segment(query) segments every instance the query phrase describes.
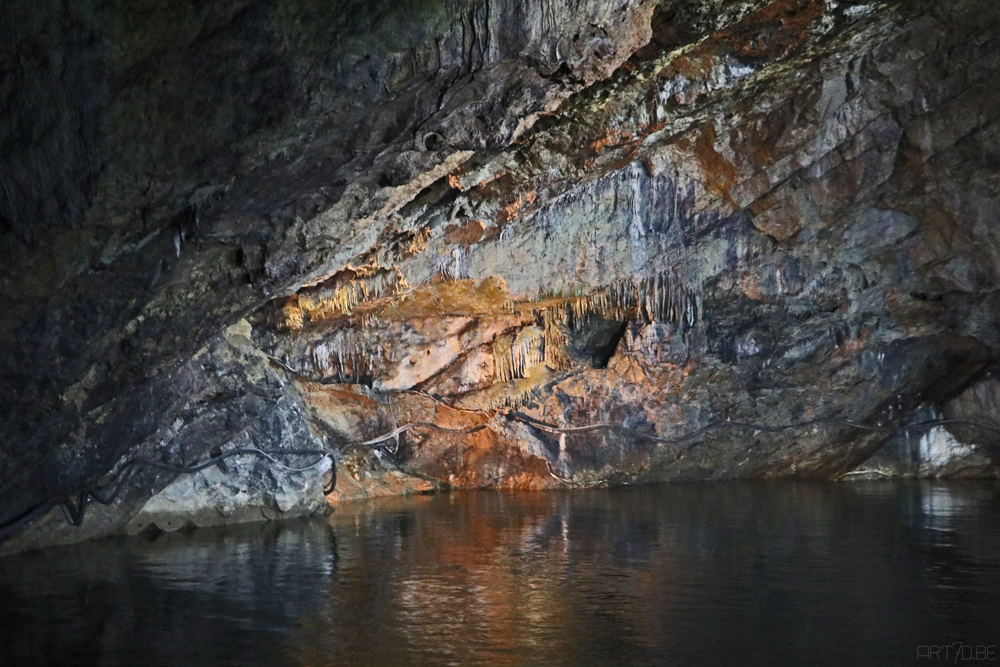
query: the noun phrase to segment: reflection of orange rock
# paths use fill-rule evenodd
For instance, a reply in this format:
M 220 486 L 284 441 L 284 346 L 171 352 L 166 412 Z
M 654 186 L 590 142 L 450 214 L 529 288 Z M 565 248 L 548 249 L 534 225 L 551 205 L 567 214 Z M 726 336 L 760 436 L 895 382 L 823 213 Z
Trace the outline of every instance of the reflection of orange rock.
M 513 500 L 503 493 L 455 493 L 446 498 L 410 499 L 404 504 L 389 498 L 357 504 L 329 516 L 342 553 L 362 553 L 364 534 L 385 515 L 406 512 L 407 532 L 399 537 L 404 548 L 393 557 L 393 570 L 397 575 L 390 606 L 402 621 L 399 628 L 416 655 L 431 656 L 431 661 L 475 664 L 485 653 L 493 657 L 492 664 L 531 664 L 533 638 L 524 634 L 525 623 L 537 628 L 566 627 L 572 602 L 566 595 L 565 579 L 568 562 L 565 505 L 568 497 L 557 494 L 522 494 Z M 377 558 L 358 558 L 357 568 L 384 568 Z M 556 535 L 548 534 L 552 524 L 564 526 Z M 525 571 L 524 562 L 530 556 L 532 567 Z M 496 512 L 498 506 L 509 507 L 512 511 Z M 372 600 L 357 600 L 366 609 Z M 413 576 L 416 572 L 432 573 L 428 576 Z

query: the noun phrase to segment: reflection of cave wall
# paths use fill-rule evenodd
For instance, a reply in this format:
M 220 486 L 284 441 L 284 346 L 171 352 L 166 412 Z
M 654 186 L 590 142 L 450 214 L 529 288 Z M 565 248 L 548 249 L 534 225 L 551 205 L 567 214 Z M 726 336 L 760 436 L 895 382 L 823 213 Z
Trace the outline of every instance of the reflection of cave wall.
M 82 633 L 103 637 L 92 653 L 112 654 L 127 662 L 149 662 L 149 646 L 156 645 L 157 659 L 169 664 L 187 664 L 205 660 L 234 660 L 241 663 L 280 662 L 284 644 L 266 632 L 257 634 L 258 641 L 218 649 L 219 627 L 206 624 L 205 617 L 232 619 L 252 617 L 273 627 L 286 626 L 317 610 L 316 587 L 331 587 L 336 580 L 337 542 L 329 527 L 321 522 L 297 522 L 287 524 L 271 523 L 148 536 L 144 539 L 108 541 L 23 556 L 18 564 L 20 583 L 5 590 L 6 605 L 26 605 L 23 592 L 52 591 L 52 582 L 57 580 L 78 606 L 75 632 L 52 633 L 48 624 L 8 618 L 4 638 L 5 656 L 31 660 L 41 654 L 84 657 L 76 638 Z M 93 610 L 128 605 L 128 632 L 110 632 L 108 615 Z M 268 586 L 247 586 L 250 577 L 268 578 Z M 135 577 L 136 572 L 157 572 L 157 577 Z M 281 605 L 268 607 L 276 593 Z M 174 641 L 175 632 L 183 632 L 184 641 Z M 115 585 L 94 585 L 95 578 Z M 73 565 L 67 568 L 67 556 L 71 554 Z

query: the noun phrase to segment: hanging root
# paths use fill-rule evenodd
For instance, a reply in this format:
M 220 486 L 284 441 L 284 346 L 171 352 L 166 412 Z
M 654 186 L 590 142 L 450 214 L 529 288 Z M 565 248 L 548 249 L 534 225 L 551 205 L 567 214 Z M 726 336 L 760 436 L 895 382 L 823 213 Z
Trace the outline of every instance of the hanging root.
M 227 450 L 197 464 L 180 466 L 153 459 L 139 458 L 129 460 L 121 468 L 111 493 L 104 495 L 94 487 L 86 488 L 78 494 L 71 494 L 77 498 L 64 497 L 54 498 L 41 503 L 14 520 L 0 526 L 0 543 L 11 537 L 56 507 L 61 507 L 69 523 L 75 526 L 83 525 L 87 507 L 92 500 L 108 506 L 115 501 L 137 468 L 149 468 L 172 474 L 193 474 L 214 466 L 218 466 L 227 459 L 236 456 L 252 455 L 264 458 L 274 466 L 292 472 L 303 472 L 314 468 L 330 457 L 335 456 L 332 452 L 322 449 L 293 450 L 289 449 L 264 450 L 256 447 L 244 447 Z M 471 434 L 486 428 L 485 423 L 465 428 L 448 428 L 429 422 L 411 422 L 388 433 L 362 442 L 350 443 L 339 447 L 341 453 L 355 447 L 376 447 L 414 428 L 425 428 L 450 433 Z M 280 461 L 277 456 L 318 457 L 315 461 L 304 466 L 290 466 Z
M 346 451 L 353 448 L 360 447 L 376 447 L 381 445 L 381 443 L 394 439 L 400 435 L 414 428 L 427 428 L 438 431 L 450 433 L 469 434 L 475 433 L 488 427 L 484 424 L 479 424 L 474 426 L 463 428 L 454 428 L 444 427 L 431 422 L 411 422 L 397 428 L 390 432 L 362 442 L 350 443 L 341 447 L 341 451 Z

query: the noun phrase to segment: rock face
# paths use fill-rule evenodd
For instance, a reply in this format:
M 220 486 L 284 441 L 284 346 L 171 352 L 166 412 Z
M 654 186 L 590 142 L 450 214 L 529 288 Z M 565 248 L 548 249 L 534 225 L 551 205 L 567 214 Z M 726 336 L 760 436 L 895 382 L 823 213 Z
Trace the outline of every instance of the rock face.
M 0 308 L 0 524 L 30 545 L 126 530 L 304 513 L 321 507 L 331 459 L 336 462 L 337 498 L 451 487 L 523 488 L 754 476 L 838 477 L 847 474 L 996 474 L 998 393 L 989 388 L 998 348 L 1000 103 L 1000 9 L 992 2 L 781 0 L 458 1 L 360 4 L 245 0 L 175 11 L 141 3 L 32 3 L 16 0 L 0 8 L 5 46 L 0 79 L 8 121 L 0 130 Z M 115 502 L 72 527 L 48 510 L 97 486 L 113 486 L 138 459 Z M 238 448 L 272 452 L 243 454 L 189 476 L 176 471 Z

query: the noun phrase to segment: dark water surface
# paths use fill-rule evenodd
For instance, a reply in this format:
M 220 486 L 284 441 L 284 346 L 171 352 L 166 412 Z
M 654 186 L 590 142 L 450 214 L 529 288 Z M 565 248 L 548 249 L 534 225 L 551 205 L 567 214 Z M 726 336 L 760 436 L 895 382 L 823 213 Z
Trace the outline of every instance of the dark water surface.
M 994 483 L 797 483 L 729 482 L 678 484 L 630 489 L 518 494 L 481 492 L 401 499 L 341 508 L 332 518 L 161 535 L 157 540 L 115 539 L 0 559 L 0 664 L 205 665 L 409 665 L 425 664 L 554 665 L 863 665 L 954 664 L 954 660 L 917 660 L 921 646 L 953 644 L 983 647 L 1000 645 L 1000 486 Z M 1000 664 L 995 647 L 990 660 L 957 664 Z

